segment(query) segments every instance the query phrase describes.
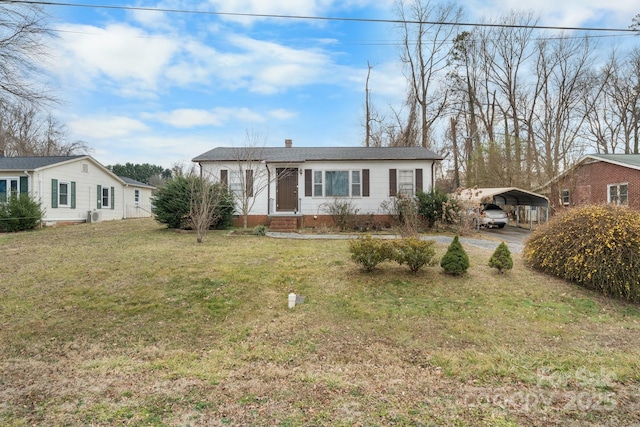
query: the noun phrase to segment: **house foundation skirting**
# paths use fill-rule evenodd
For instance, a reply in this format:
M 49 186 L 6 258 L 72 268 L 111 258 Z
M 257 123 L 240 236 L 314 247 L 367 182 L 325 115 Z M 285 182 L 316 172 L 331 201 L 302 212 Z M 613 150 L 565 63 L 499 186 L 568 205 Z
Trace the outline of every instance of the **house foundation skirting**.
M 259 225 L 264 225 L 271 228 L 278 227 L 283 227 L 296 229 L 309 228 L 323 228 L 336 226 L 333 216 L 329 215 L 286 214 L 263 215 L 249 215 L 247 219 L 247 228 L 253 228 Z M 388 215 L 353 215 L 354 226 L 360 228 L 389 228 L 394 220 Z M 233 218 L 233 226 L 238 227 L 243 227 L 243 218 L 241 215 Z M 283 223 L 289 223 L 284 226 Z

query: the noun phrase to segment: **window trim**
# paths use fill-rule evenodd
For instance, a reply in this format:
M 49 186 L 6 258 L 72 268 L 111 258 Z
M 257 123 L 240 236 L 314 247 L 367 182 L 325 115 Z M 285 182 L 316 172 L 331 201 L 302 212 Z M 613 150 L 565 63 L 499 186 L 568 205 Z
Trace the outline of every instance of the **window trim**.
M 57 196 L 58 202 L 58 207 L 71 207 L 71 182 L 69 181 L 60 181 L 59 179 L 58 184 L 58 192 Z M 62 198 L 63 194 L 61 190 L 63 185 L 66 185 L 66 203 L 62 203 Z
M 569 206 L 570 204 L 570 190 L 568 189 L 562 189 L 560 192 L 560 200 L 562 205 L 565 206 Z
M 363 169 L 356 168 L 352 169 L 335 169 L 333 168 L 329 169 L 312 169 L 312 198 L 362 198 L 364 189 L 363 182 Z M 341 172 L 346 173 L 348 178 L 347 188 L 348 194 L 344 195 L 327 195 L 327 178 L 326 173 Z M 354 195 L 353 186 L 357 185 L 359 189 L 359 194 Z M 354 173 L 357 173 L 359 178 L 359 182 L 354 183 Z
M 111 209 L 111 198 L 112 200 L 111 188 L 110 186 L 101 186 L 101 209 Z M 105 202 L 105 190 L 107 191 L 106 196 L 107 204 L 103 203 Z
M 416 192 L 416 186 L 415 169 L 397 169 L 397 194 L 401 194 L 406 196 L 413 197 Z M 403 190 L 402 186 L 403 182 L 402 178 L 403 172 L 406 175 L 411 177 L 411 187 L 410 191 Z
M 624 206 L 629 206 L 629 193 L 628 182 L 620 182 L 622 183 L 607 184 L 607 204 L 614 204 Z M 624 202 L 620 202 L 621 196 L 620 187 L 625 185 L 626 189 L 625 198 Z M 611 195 L 611 189 L 616 187 L 616 199 L 617 200 L 613 201 Z
M 244 198 L 242 171 L 234 169 L 230 169 L 228 173 L 228 184 L 227 184 L 229 191 L 233 193 L 237 197 L 240 199 Z
M 5 200 L 0 200 L 0 203 L 4 203 L 8 202 L 13 195 L 18 195 L 22 193 L 21 184 L 21 177 L 6 176 L 4 177 L 0 177 L 0 181 L 5 181 L 6 185 Z M 11 188 L 14 181 L 16 182 L 16 188 Z
M 134 206 L 139 206 L 140 204 L 140 196 L 141 194 L 139 189 L 134 189 Z

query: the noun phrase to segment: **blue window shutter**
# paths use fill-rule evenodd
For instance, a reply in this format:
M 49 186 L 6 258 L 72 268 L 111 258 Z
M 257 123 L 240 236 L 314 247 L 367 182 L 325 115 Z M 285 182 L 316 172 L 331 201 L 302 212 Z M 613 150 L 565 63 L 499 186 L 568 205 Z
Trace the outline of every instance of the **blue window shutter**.
M 76 207 L 76 182 L 71 181 L 71 209 L 75 209 Z
M 23 194 L 28 194 L 28 177 L 24 176 L 23 176 L 21 177 L 20 178 L 20 193 Z
M 112 187 L 110 188 L 111 204 L 111 208 L 112 210 L 115 209 L 115 191 L 114 187 Z
M 53 208 L 57 208 L 58 206 L 58 180 L 56 179 L 52 179 L 51 182 L 51 207 Z
M 97 209 L 101 209 L 102 207 L 102 187 L 103 186 L 99 185 L 97 187 Z

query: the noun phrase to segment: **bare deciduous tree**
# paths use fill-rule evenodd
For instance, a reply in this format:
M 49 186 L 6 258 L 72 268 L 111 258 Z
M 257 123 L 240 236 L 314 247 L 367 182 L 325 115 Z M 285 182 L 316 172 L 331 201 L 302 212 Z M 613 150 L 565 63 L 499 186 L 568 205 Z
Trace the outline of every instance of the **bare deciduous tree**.
M 8 156 L 40 156 L 69 155 L 86 153 L 90 151 L 88 145 L 82 141 L 67 141 L 67 128 L 50 114 L 43 116 L 38 110 L 34 104 L 24 103 L 6 104 L 0 102 L 0 149 Z
M 420 134 L 420 145 L 427 148 L 431 146 L 430 137 L 433 132 L 432 126 L 444 114 L 447 103 L 447 91 L 444 82 L 445 72 L 448 65 L 448 55 L 450 43 L 456 31 L 456 26 L 450 24 L 459 22 L 462 12 L 461 8 L 453 3 L 445 4 L 437 4 L 428 0 L 412 0 L 408 2 L 400 0 L 396 3 L 397 14 L 401 22 L 402 40 L 401 60 L 406 68 L 408 87 L 408 104 L 413 103 L 417 104 L 417 109 L 411 105 L 409 121 L 413 120 L 417 114 Z
M 197 243 L 202 243 L 206 234 L 211 227 L 221 219 L 219 205 L 224 202 L 224 193 L 221 188 L 220 184 L 214 183 L 203 177 L 192 175 L 190 181 L 191 185 L 190 192 L 189 217 L 188 218 L 191 226 L 196 232 Z
M 46 55 L 45 41 L 53 34 L 47 28 L 45 21 L 45 15 L 38 5 L 25 3 L 1 2 L 0 7 L 0 102 L 7 103 L 19 102 L 38 105 L 42 105 L 55 100 L 49 92 L 36 78 L 40 63 Z
M 532 124 L 540 146 L 539 155 L 544 163 L 545 179 L 550 180 L 567 167 L 569 162 L 576 160 L 582 153 L 575 154 L 577 139 L 587 116 L 580 109 L 584 94 L 589 88 L 588 67 L 593 59 L 593 49 L 588 40 L 565 37 L 559 37 L 549 41 L 543 41 L 538 44 L 538 78 L 541 87 L 535 123 Z

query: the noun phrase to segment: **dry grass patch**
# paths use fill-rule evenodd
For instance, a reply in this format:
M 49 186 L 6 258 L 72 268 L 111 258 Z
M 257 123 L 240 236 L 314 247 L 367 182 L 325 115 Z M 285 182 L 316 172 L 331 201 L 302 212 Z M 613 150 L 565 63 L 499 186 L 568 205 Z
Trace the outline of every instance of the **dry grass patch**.
M 638 419 L 640 367 L 637 355 L 640 314 L 639 306 L 613 300 L 529 270 L 516 254 L 513 272 L 499 275 L 486 265 L 492 251 L 465 247 L 471 259 L 469 274 L 457 278 L 444 275 L 439 268 L 427 268 L 415 274 L 391 262 L 373 274 L 364 273 L 350 260 L 346 240 L 280 240 L 213 231 L 200 246 L 193 235 L 165 230 L 151 220 L 132 220 L 47 229 L 15 235 L 0 235 L 0 253 L 4 254 L 0 285 L 0 423 L 7 425 L 90 425 L 385 425 L 626 425 Z M 286 298 L 290 288 L 305 296 L 305 303 L 289 311 Z M 447 245 L 437 245 L 437 256 L 442 256 Z

